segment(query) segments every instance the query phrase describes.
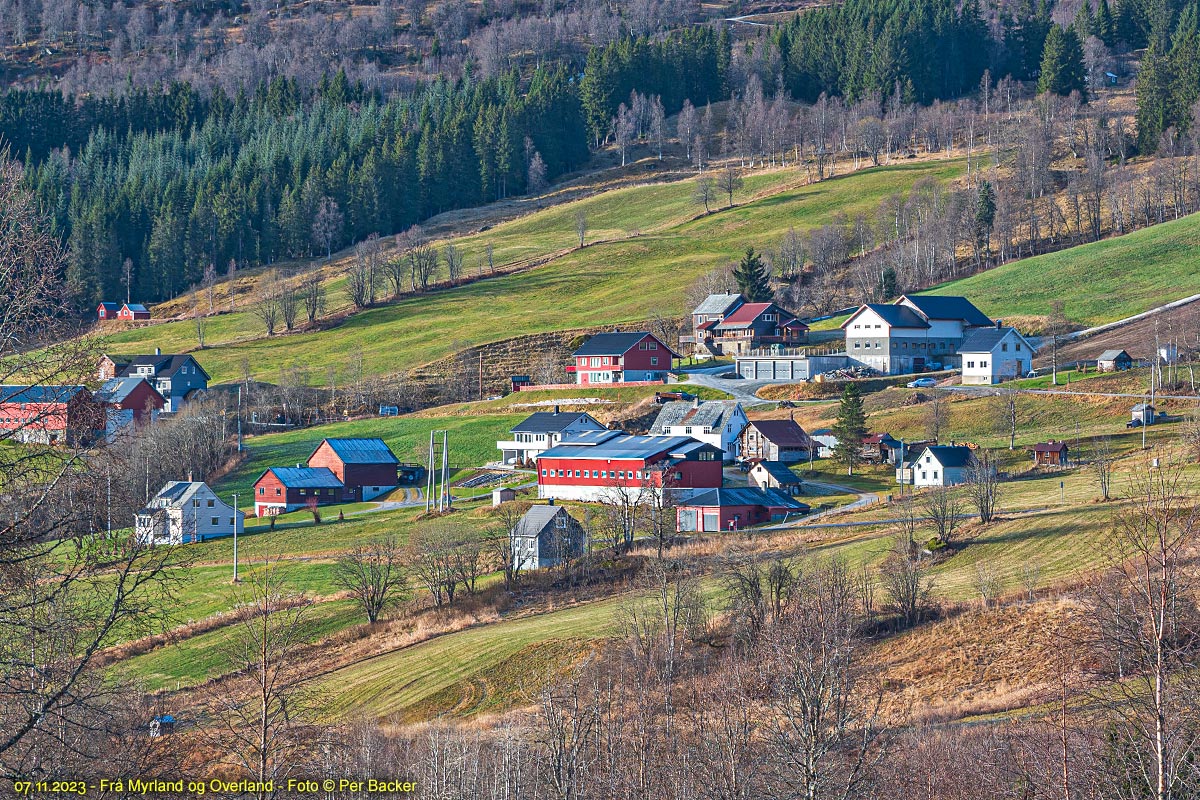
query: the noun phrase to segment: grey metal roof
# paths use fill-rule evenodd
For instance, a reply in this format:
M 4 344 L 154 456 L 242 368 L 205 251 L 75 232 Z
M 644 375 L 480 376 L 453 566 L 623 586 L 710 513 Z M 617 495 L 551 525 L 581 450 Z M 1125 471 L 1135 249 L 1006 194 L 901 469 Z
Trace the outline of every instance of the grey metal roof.
M 685 507 L 717 507 L 751 505 L 785 508 L 798 511 L 808 511 L 810 506 L 795 499 L 778 489 L 773 488 L 763 489 L 752 487 L 734 487 L 728 488 L 713 489 L 694 496 L 680 504 Z
M 771 477 L 782 484 L 797 484 L 802 482 L 800 477 L 795 474 L 787 465 L 779 461 L 764 460 L 755 465 L 755 469 L 762 468 Z
M 625 333 L 600 333 L 593 336 L 574 352 L 573 356 L 606 356 L 622 355 L 638 344 L 642 339 L 652 334 L 646 331 Z
M 116 404 L 123 403 L 134 390 L 142 383 L 146 382 L 143 377 L 131 376 L 112 378 L 99 387 L 94 394 L 95 399 L 100 402 Z
M 153 366 L 157 377 L 171 377 L 183 366 L 188 363 L 193 363 L 206 379 L 211 378 L 208 374 L 190 354 L 155 354 L 121 355 L 106 354 L 115 363 L 117 376 L 125 376 L 131 374 L 130 370 L 138 366 Z
M 322 443 L 328 443 L 336 455 L 346 464 L 399 464 L 398 459 L 381 438 L 325 438 Z
M 733 308 L 746 302 L 740 293 L 727 294 L 711 294 L 692 311 L 693 315 L 705 315 L 726 314 Z
M 201 481 L 168 481 L 151 500 L 150 508 L 157 508 L 176 507 L 184 505 L 206 484 Z
M 520 537 L 536 537 L 549 526 L 557 515 L 562 514 L 569 518 L 568 526 L 579 524 L 563 506 L 551 505 L 533 505 L 520 519 L 513 530 L 513 534 Z
M 957 351 L 961 354 L 968 353 L 990 353 L 1008 334 L 1013 333 L 1032 349 L 1028 342 L 1021 334 L 1011 327 L 998 328 L 994 327 L 980 328 L 968 332 Z
M 573 412 L 536 412 L 512 428 L 509 432 L 536 433 L 554 433 L 561 432 L 574 423 L 586 419 L 601 429 L 605 427 L 587 413 Z
M 912 309 L 906 306 L 900 306 L 888 304 L 865 304 L 840 327 L 846 328 L 853 319 L 864 309 L 868 309 L 876 313 L 889 325 L 894 327 L 926 329 L 931 326 L 918 314 Z
M 1098 357 L 1097 361 L 1114 361 L 1123 355 L 1127 358 L 1131 358 L 1125 350 L 1121 349 L 1109 349 L 1101 353 Z
M 604 433 L 618 435 L 590 444 L 581 444 L 575 437 L 543 452 L 538 458 L 617 459 L 647 459 L 661 454 L 676 455 L 686 454 L 702 448 L 712 447 L 687 436 L 636 436 L 617 431 L 608 431 Z
M 663 404 L 649 432 L 656 435 L 662 434 L 668 426 L 689 425 L 716 428 L 723 426 L 738 406 L 737 401 L 721 401 L 713 400 L 700 402 L 698 406 L 692 401 L 671 401 Z
M 343 485 L 333 472 L 325 467 L 271 467 L 267 471 L 272 472 L 283 485 L 288 488 L 341 488 Z
M 755 428 L 763 438 L 780 447 L 793 447 L 804 449 L 810 446 L 811 440 L 800 425 L 793 420 L 789 419 L 775 419 L 751 420 L 749 424 Z
M 966 467 L 973 458 L 972 450 L 965 446 L 958 446 L 934 445 L 918 450 L 908 464 L 914 464 L 918 459 L 926 454 L 930 454 L 944 467 Z
M 79 385 L 0 385 L 0 402 L 7 403 L 64 403 L 70 401 L 78 394 L 86 391 L 86 387 Z
M 994 322 L 964 297 L 958 296 L 916 295 L 906 295 L 896 302 L 906 300 L 928 319 L 949 320 L 961 320 L 971 326 L 991 326 Z

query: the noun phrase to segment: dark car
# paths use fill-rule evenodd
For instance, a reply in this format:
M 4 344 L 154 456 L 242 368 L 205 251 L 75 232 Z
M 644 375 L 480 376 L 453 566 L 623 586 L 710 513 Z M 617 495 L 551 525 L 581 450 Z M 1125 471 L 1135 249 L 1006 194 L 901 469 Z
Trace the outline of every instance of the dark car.
M 1132 419 L 1125 424 L 1127 428 L 1137 428 L 1143 426 L 1143 421 L 1140 419 Z

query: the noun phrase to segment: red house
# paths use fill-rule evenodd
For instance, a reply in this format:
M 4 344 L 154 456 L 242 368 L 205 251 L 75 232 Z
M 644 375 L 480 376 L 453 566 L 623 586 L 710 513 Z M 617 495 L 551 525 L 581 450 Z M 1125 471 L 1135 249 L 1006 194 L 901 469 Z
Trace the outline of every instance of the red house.
M 811 509 L 808 505 L 798 501 L 779 490 L 771 488 L 765 489 L 745 487 L 719 488 L 696 495 L 677 507 L 677 530 L 681 532 L 713 532 L 737 530 L 783 518 L 790 514 L 803 514 Z
M 94 398 L 105 410 L 105 436 L 110 440 L 120 430 L 131 423 L 136 424 L 153 421 L 166 405 L 166 400 L 148 381 L 143 378 L 129 376 L 109 379 L 94 393 Z
M 123 321 L 130 321 L 149 320 L 151 316 L 150 312 L 144 304 L 132 304 L 126 303 L 120 309 L 117 314 L 117 318 Z
M 276 515 L 305 508 L 314 498 L 317 505 L 335 504 L 354 500 L 353 493 L 346 490 L 341 481 L 326 467 L 315 468 L 298 466 L 293 468 L 287 467 L 270 467 L 254 483 L 255 516 L 259 517 Z
M 722 449 L 686 436 L 635 436 L 621 431 L 603 430 L 581 432 L 563 440 L 560 444 L 544 451 L 536 457 L 539 497 L 600 502 L 607 500 L 616 487 L 635 489 L 665 489 L 682 498 L 702 490 L 720 487 L 722 483 Z
M 106 302 L 101 302 L 97 308 L 97 319 L 100 321 L 106 321 L 118 318 L 120 308 L 116 303 Z
M 603 333 L 594 335 L 572 355 L 573 363 L 567 367 L 567 372 L 575 372 L 578 384 L 614 384 L 652 381 L 664 381 L 674 358 L 680 357 L 656 336 L 645 331 L 628 333 Z
M 104 410 L 95 400 L 91 392 L 84 386 L 54 386 L 0 385 L 0 432 L 12 441 L 50 445 L 89 444 L 104 428 Z
M 308 458 L 308 466 L 314 468 L 327 467 L 342 483 L 347 490 L 355 491 L 361 500 L 371 500 L 398 487 L 397 471 L 399 460 L 381 438 L 326 438 Z

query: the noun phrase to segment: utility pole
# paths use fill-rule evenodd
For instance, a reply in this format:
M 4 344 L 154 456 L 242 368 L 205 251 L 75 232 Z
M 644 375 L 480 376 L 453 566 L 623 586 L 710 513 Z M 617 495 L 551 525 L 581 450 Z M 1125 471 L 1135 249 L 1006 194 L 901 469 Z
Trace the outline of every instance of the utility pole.
M 242 387 L 239 383 L 238 390 L 238 412 L 237 427 L 238 431 L 237 438 L 237 452 L 243 452 L 242 416 Z
M 239 583 L 238 572 L 238 517 L 237 492 L 233 493 L 233 508 L 234 512 L 233 523 L 233 583 Z
M 483 353 L 481 349 L 479 356 L 478 379 L 478 398 L 481 402 L 484 398 L 483 385 Z
M 441 494 L 439 494 L 439 511 L 448 511 L 451 505 L 448 481 L 449 474 L 448 455 L 448 431 L 443 431 L 442 458 L 441 467 L 442 477 Z

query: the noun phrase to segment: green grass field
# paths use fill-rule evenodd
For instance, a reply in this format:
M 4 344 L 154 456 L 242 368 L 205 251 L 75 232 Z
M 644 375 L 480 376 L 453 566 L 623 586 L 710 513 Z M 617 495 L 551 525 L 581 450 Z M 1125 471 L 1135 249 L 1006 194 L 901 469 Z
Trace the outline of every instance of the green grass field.
M 912 164 L 868 170 L 793 189 L 800 176 L 788 170 L 752 177 L 739 206 L 694 220 L 695 206 L 690 204 L 693 181 L 618 190 L 584 201 L 594 238 L 616 231 L 640 236 L 572 251 L 534 270 L 416 296 L 354 314 L 333 330 L 262 338 L 261 326 L 248 310 L 220 316 L 207 322 L 206 349 L 198 357 L 217 384 L 242 377 L 244 363 L 255 378 L 277 380 L 280 368 L 295 364 L 348 365 L 359 348 L 368 374 L 392 373 L 440 358 L 470 345 L 518 335 L 600 324 L 617 324 L 646 319 L 655 314 L 678 315 L 685 310 L 682 290 L 700 274 L 737 258 L 746 247 L 771 248 L 792 227 L 802 230 L 826 224 L 839 215 L 871 211 L 884 198 L 927 176 L 950 181 L 963 171 L 959 161 Z M 552 254 L 570 245 L 576 203 L 536 213 L 460 241 L 470 266 L 488 241 L 505 254 Z M 197 346 L 193 322 L 176 322 L 114 333 L 108 348 L 120 352 L 160 347 L 165 351 L 191 351 Z M 312 381 L 324 381 L 324 369 L 312 371 Z M 342 304 L 336 290 L 330 297 L 331 306 Z M 764 194 L 746 202 L 749 192 Z
M 930 290 L 931 294 L 965 295 L 986 314 L 995 317 L 1048 315 L 1052 299 L 1063 299 L 1066 318 L 1078 324 L 1095 325 L 1120 319 L 1200 291 L 1200 215 L 1193 215 L 1121 236 L 1011 263 Z

